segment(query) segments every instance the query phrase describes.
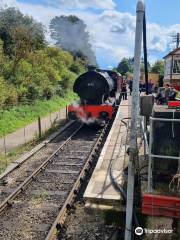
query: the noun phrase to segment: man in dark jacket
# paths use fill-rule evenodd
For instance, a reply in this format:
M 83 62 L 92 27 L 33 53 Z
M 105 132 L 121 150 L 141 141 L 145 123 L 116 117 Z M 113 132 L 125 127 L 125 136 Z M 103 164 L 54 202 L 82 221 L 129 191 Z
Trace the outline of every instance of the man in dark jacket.
M 169 97 L 169 101 L 175 101 L 176 99 L 177 92 L 176 91 L 173 87 L 170 88 Z
M 125 81 L 122 85 L 122 96 L 123 100 L 127 100 L 127 89 Z
M 169 84 L 166 84 L 165 89 L 165 98 L 166 104 L 169 100 L 170 88 Z

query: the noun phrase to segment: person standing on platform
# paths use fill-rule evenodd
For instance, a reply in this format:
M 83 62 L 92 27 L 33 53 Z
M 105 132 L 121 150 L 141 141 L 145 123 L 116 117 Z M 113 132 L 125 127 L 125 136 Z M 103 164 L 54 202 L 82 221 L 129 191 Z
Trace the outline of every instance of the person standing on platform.
M 153 87 L 153 93 L 157 94 L 158 92 L 158 85 L 156 83 Z
M 129 80 L 129 84 L 130 96 L 132 93 L 132 87 L 133 83 L 132 79 Z
M 170 92 L 170 88 L 169 84 L 166 84 L 165 89 L 165 99 L 166 105 L 168 103 L 169 99 Z
M 148 90 L 149 94 L 152 94 L 153 86 L 154 84 L 151 79 L 148 81 Z
M 172 87 L 170 88 L 169 97 L 169 101 L 176 101 L 176 99 L 177 91 Z
M 125 81 L 122 85 L 122 96 L 123 100 L 127 100 L 127 87 Z

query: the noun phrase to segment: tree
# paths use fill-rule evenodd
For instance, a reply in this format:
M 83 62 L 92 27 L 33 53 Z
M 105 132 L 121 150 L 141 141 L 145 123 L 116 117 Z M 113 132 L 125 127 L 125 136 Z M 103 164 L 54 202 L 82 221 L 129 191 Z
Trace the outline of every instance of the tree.
M 154 73 L 162 75 L 164 75 L 164 62 L 162 60 L 157 60 L 152 66 L 151 68 L 151 72 Z
M 8 105 L 8 106 L 17 104 L 18 98 L 17 93 L 15 89 L 12 85 L 8 84 L 7 83 L 0 75 L 0 109 L 3 109 L 4 106 Z
M 133 73 L 134 65 L 134 57 L 126 59 L 128 60 L 129 67 L 130 69 L 130 73 Z
M 143 74 L 145 70 L 144 62 L 144 58 L 141 58 L 140 70 Z M 147 60 L 147 64 L 148 72 L 151 70 L 151 66 L 149 62 Z
M 124 75 L 128 72 L 131 72 L 132 71 L 131 67 L 129 63 L 129 60 L 127 58 L 123 58 L 119 64 L 118 63 L 117 71 L 121 73 L 123 75 Z
M 27 30 L 21 26 L 18 26 L 13 29 L 12 35 L 14 44 L 13 45 L 14 50 L 13 57 L 13 61 L 11 74 L 14 75 L 16 70 L 17 66 L 21 59 L 26 58 L 29 52 L 31 52 L 33 49 L 33 43 L 29 37 L 29 34 Z
M 31 17 L 25 16 L 19 11 L 13 8 L 4 10 L 0 9 L 0 109 L 5 109 L 13 105 L 17 105 L 18 103 L 31 104 L 38 99 L 42 100 L 44 99 L 48 100 L 55 95 L 65 95 L 72 87 L 74 81 L 80 73 L 84 72 L 84 60 L 78 57 L 79 52 L 75 57 L 68 52 L 58 48 L 48 46 L 44 39 L 44 30 L 42 25 L 34 21 Z M 79 19 L 73 16 L 69 19 L 74 25 Z
M 86 26 L 82 20 L 75 16 L 72 15 L 68 16 L 63 16 L 57 17 L 57 16 L 51 20 L 50 25 L 51 37 L 56 41 L 55 45 L 67 51 L 69 51 L 76 57 L 88 58 L 87 59 L 89 64 L 96 64 L 96 59 L 90 43 L 89 40 L 89 34 L 86 29 Z
M 20 11 L 14 8 L 9 8 L 7 9 L 0 9 L 0 38 L 3 42 L 3 45 L 4 53 L 9 56 L 12 57 L 16 54 L 18 46 L 20 47 L 23 45 L 18 43 L 20 42 L 18 41 L 26 41 L 26 47 L 28 42 L 28 51 L 30 47 L 31 44 L 31 50 L 34 49 L 40 49 L 45 43 L 44 29 L 42 24 L 37 22 L 31 17 L 23 15 Z

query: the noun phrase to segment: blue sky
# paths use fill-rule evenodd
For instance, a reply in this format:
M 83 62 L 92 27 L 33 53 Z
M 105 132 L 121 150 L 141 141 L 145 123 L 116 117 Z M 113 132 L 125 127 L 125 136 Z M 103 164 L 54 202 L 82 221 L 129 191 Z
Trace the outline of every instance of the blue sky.
M 20 9 L 24 13 L 33 16 L 36 20 L 41 21 L 48 29 L 50 19 L 57 15 L 64 15 L 75 14 L 85 22 L 90 35 L 90 40 L 99 65 L 104 68 L 116 66 L 123 57 L 129 57 L 133 56 L 134 46 L 135 18 L 136 4 L 136 0 L 0 0 L 0 3 L 3 2 L 11 6 L 14 5 Z M 147 20 L 148 56 L 150 62 L 154 62 L 155 60 L 160 59 L 169 51 L 173 48 L 172 41 L 172 35 L 180 31 L 180 20 L 179 16 L 180 2 L 179 0 L 145 0 Z M 47 37 L 48 41 L 51 41 L 50 36 L 47 32 Z
M 165 25 L 167 25 L 176 24 L 180 22 L 179 17 L 180 1 L 178 0 L 172 0 L 174 1 L 166 0 L 145 0 L 147 15 L 147 17 L 149 21 Z M 114 0 L 114 1 L 116 5 L 116 10 L 120 11 L 121 12 L 129 12 L 134 15 L 135 13 L 136 4 L 136 0 Z M 47 7 L 48 0 L 18 0 L 18 2 L 26 3 L 41 4 L 46 5 Z

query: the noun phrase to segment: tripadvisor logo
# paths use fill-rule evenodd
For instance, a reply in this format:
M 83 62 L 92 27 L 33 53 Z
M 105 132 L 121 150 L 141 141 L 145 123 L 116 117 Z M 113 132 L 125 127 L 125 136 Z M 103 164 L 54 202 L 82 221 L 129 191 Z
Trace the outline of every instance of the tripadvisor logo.
M 143 228 L 139 227 L 138 226 L 135 230 L 135 234 L 140 236 L 141 235 L 143 234 Z
M 135 234 L 139 236 L 140 236 L 144 233 L 149 234 L 169 234 L 173 233 L 173 230 L 169 229 L 170 230 L 166 229 L 150 229 L 144 228 L 144 229 L 140 227 L 137 227 L 135 230 Z

